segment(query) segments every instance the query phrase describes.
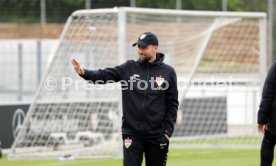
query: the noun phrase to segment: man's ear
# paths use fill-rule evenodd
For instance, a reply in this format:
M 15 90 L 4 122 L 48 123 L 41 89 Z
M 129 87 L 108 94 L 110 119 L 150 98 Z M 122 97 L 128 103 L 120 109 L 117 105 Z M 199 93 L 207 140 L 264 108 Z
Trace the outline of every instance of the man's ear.
M 158 50 L 158 46 L 154 46 L 154 50 L 157 51 Z

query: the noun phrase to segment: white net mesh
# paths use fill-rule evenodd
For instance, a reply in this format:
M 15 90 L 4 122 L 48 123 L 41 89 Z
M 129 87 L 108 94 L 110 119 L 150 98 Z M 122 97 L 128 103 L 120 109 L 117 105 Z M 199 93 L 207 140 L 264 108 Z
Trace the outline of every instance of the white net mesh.
M 96 85 L 85 82 L 75 73 L 70 63 L 71 57 L 76 57 L 86 69 L 96 69 L 116 66 L 128 59 L 137 59 L 136 49 L 131 46 L 142 32 L 151 31 L 158 35 L 160 52 L 166 53 L 165 62 L 173 66 L 177 72 L 180 104 L 176 126 L 171 145 L 196 147 L 211 146 L 241 146 L 252 147 L 257 146 L 259 141 L 255 129 L 255 119 L 261 81 L 260 72 L 260 36 L 260 20 L 265 18 L 265 14 L 247 17 L 243 14 L 234 16 L 220 13 L 214 13 L 210 15 L 200 12 L 193 14 L 183 11 L 122 8 L 115 9 L 80 11 L 74 13 L 69 19 L 64 30 L 59 46 L 52 60 L 45 78 L 31 107 L 9 155 L 10 158 L 44 157 L 49 158 L 69 154 L 77 157 L 90 156 L 98 157 L 115 156 L 120 154 L 121 144 L 120 128 L 121 122 L 121 97 L 119 88 L 109 88 L 109 85 Z

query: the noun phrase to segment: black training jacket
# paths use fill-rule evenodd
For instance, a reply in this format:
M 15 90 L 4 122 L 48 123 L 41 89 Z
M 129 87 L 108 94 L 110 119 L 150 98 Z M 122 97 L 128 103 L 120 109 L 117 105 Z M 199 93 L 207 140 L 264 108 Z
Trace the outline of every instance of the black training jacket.
M 122 133 L 136 135 L 146 138 L 152 138 L 159 137 L 165 133 L 172 137 L 174 129 L 174 125 L 176 121 L 178 106 L 179 105 L 178 101 L 177 78 L 174 69 L 170 66 L 163 63 L 164 58 L 164 54 L 158 52 L 156 59 L 153 63 L 130 60 L 129 60 L 123 64 L 116 67 L 96 70 L 85 70 L 84 75 L 82 77 L 95 83 L 96 81 L 100 80 L 105 83 L 110 80 L 118 82 L 119 81 L 125 81 L 121 83 L 122 89 L 122 105 L 123 109 L 122 126 Z M 144 82 L 148 82 L 148 86 L 146 87 Z
M 268 126 L 268 131 L 269 129 L 272 133 L 276 134 L 276 102 L 275 98 L 276 92 L 276 64 L 274 61 L 274 63 L 269 70 L 269 71 L 266 78 L 263 89 L 261 102 L 259 107 L 258 116 L 258 124 L 267 124 Z

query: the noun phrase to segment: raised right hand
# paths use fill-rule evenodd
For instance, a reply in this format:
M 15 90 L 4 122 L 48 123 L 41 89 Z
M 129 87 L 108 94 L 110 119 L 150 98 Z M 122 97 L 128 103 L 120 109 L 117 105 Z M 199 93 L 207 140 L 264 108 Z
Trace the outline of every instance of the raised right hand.
M 84 75 L 84 69 L 83 69 L 75 58 L 74 57 L 71 61 L 74 68 L 76 72 L 80 75 Z

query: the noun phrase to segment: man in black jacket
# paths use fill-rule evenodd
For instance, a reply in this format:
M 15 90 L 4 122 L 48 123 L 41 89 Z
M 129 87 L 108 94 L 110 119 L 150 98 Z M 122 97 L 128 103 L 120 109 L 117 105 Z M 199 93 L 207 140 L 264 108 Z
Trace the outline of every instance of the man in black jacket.
M 96 70 L 89 70 L 83 69 L 77 61 L 73 58 L 72 63 L 77 73 L 86 80 L 89 80 L 96 84 L 100 80 L 102 84 L 110 81 L 121 82 L 122 90 L 123 113 L 122 122 L 122 136 L 124 144 L 123 150 L 124 156 L 124 166 L 141 166 L 143 158 L 143 154 L 145 154 L 146 164 L 148 166 L 161 166 L 166 165 L 167 156 L 169 144 L 169 140 L 173 133 L 177 115 L 178 105 L 179 105 L 178 101 L 177 78 L 174 69 L 170 66 L 163 63 L 164 58 L 164 54 L 157 52 L 158 48 L 158 40 L 155 34 L 149 32 L 145 32 L 139 36 L 138 41 L 132 45 L 134 46 L 138 46 L 139 59 L 136 61 L 130 60 L 116 67 Z
M 0 140 L 0 142 L 0 160 L 2 157 L 2 150 L 1 145 L 2 147 L 1 142 Z
M 276 141 L 276 102 L 275 98 L 276 92 L 276 63 L 274 63 L 270 69 L 268 73 L 264 84 L 261 101 L 258 113 L 258 123 L 257 128 L 258 132 L 264 134 L 264 135 L 261 147 L 261 166 L 271 166 L 273 161 L 274 155 L 274 149 Z

